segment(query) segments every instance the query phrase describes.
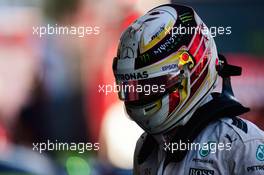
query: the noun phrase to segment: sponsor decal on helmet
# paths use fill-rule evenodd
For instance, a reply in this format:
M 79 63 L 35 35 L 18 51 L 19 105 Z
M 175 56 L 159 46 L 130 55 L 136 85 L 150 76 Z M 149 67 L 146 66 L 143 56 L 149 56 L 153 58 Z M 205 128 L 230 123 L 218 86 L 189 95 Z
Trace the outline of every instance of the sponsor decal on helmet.
M 126 47 L 123 49 L 121 57 L 118 58 L 122 59 L 130 59 L 134 58 L 134 52 L 132 48 L 127 46 L 128 47 Z
M 166 65 L 161 67 L 161 71 L 166 71 L 170 70 L 177 69 L 177 64 L 168 64 L 170 65 Z
M 176 35 L 172 35 L 174 36 L 170 37 L 161 43 L 160 44 L 153 52 L 155 55 L 158 55 L 162 53 L 167 51 L 168 50 L 172 49 L 172 48 L 176 47 L 176 44 L 177 46 L 180 39 L 180 37 L 176 38 L 178 37 Z
M 260 145 L 259 145 L 257 149 L 256 156 L 256 158 L 260 161 L 264 161 L 264 144 Z
M 154 34 L 151 38 L 153 40 L 157 37 L 158 37 L 161 32 L 165 30 L 165 24 L 164 24 L 160 27 L 159 31 Z
M 190 168 L 189 173 L 189 175 L 214 175 L 214 171 L 213 170 L 203 169 L 194 168 Z
M 148 72 L 146 71 L 144 71 L 142 72 L 129 73 L 125 74 L 115 74 L 117 80 L 122 81 L 136 80 L 148 78 L 149 76 Z
M 139 56 L 139 60 L 140 59 L 142 63 L 148 63 L 146 62 L 150 61 L 150 55 L 147 53 L 144 54 Z
M 193 20 L 193 14 L 189 13 L 191 12 L 188 12 L 184 13 L 180 15 L 179 14 L 179 19 L 184 23 L 188 22 L 189 21 Z

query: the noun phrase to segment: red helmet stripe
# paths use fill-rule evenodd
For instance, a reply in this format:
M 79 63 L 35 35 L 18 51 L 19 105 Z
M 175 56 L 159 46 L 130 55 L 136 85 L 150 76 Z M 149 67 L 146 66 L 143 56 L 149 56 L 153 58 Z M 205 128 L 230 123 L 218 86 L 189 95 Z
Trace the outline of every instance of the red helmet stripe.
M 200 46 L 196 52 L 196 56 L 195 54 L 194 56 L 196 63 L 197 64 L 200 60 L 205 50 L 205 42 L 203 37 L 202 40 L 200 44 Z
M 189 51 L 194 57 L 195 52 L 196 52 L 200 45 L 200 43 L 202 39 L 202 35 L 200 31 L 200 28 L 195 34 L 195 36 L 193 36 L 192 42 L 191 40 L 189 47 L 188 45 Z
M 179 104 L 180 102 L 180 95 L 178 90 L 174 92 L 173 91 L 170 95 L 169 93 L 169 111 L 168 116 L 174 111 Z
M 208 67 L 207 65 L 206 69 L 201 75 L 195 83 L 191 88 L 191 92 L 189 98 L 186 103 L 191 99 L 195 92 L 197 92 L 197 91 L 203 82 L 206 77 L 208 73 Z

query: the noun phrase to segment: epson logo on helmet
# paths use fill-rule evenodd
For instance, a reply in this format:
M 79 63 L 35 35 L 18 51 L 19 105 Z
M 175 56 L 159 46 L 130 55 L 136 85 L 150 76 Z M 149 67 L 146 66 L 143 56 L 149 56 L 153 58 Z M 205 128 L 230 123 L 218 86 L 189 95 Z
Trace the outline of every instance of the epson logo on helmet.
M 130 73 L 126 74 L 115 74 L 117 80 L 124 81 L 135 80 L 144 79 L 149 77 L 149 75 L 147 71 L 143 71 L 143 72 Z
M 165 71 L 175 69 L 177 68 L 177 64 L 169 64 L 171 65 L 166 65 L 162 67 L 161 68 L 162 71 Z

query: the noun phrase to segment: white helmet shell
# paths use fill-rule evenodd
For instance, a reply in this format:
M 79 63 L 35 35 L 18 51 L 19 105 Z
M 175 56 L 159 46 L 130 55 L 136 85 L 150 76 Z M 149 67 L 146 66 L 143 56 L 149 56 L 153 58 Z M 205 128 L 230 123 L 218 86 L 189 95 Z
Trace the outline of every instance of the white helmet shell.
M 135 21 L 123 34 L 120 40 L 117 56 L 114 60 L 113 64 L 113 68 L 116 79 L 117 85 L 121 86 L 128 85 L 144 86 L 149 85 L 151 86 L 156 85 L 160 88 L 158 92 L 151 92 L 146 95 L 143 91 L 138 92 L 134 92 L 127 91 L 127 88 L 120 88 L 119 97 L 124 100 L 128 115 L 146 131 L 153 134 L 163 133 L 177 126 L 186 124 L 194 112 L 209 94 L 213 90 L 217 77 L 216 65 L 218 61 L 218 56 L 215 43 L 206 26 L 192 8 L 184 6 L 170 4 L 157 7 L 151 10 L 146 14 Z

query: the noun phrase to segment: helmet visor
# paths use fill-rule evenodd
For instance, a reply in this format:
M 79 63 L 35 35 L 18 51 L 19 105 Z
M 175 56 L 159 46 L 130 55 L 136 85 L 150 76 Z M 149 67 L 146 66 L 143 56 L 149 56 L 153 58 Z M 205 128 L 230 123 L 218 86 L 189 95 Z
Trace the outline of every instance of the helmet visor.
M 117 81 L 117 88 L 119 96 L 120 99 L 126 102 L 130 102 L 134 104 L 146 104 L 150 102 L 154 101 L 165 95 L 165 94 L 173 91 L 179 88 L 181 84 L 181 80 L 180 75 L 182 75 L 178 73 L 174 73 L 172 74 L 163 75 L 161 76 L 152 78 L 136 80 L 122 81 Z
M 148 69 L 135 70 L 131 72 L 127 72 L 121 69 L 117 70 L 117 62 L 119 61 L 122 66 L 126 67 L 124 60 L 118 60 L 117 57 L 114 61 L 113 67 L 120 99 L 130 103 L 145 103 L 151 102 L 163 96 L 176 90 L 181 87 L 181 83 L 183 79 L 187 75 L 184 70 L 190 70 L 194 65 L 193 59 L 190 54 L 186 51 L 182 50 L 161 61 L 161 62 L 156 65 L 146 68 Z

